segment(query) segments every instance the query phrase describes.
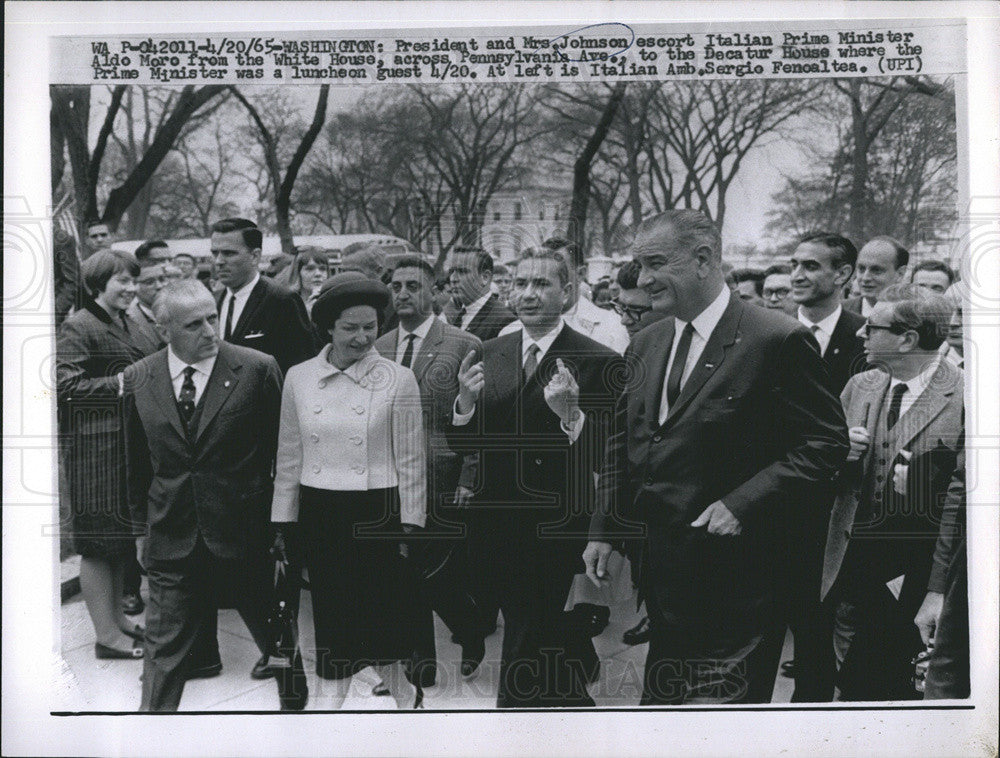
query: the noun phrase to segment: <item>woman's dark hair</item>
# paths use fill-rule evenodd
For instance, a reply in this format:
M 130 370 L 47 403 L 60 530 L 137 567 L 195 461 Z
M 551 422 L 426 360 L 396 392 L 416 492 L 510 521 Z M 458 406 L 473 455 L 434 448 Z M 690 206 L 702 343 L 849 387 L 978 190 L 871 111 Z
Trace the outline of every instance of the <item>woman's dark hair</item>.
M 138 277 L 140 270 L 139 264 L 134 256 L 128 253 L 110 249 L 105 249 L 95 253 L 81 263 L 81 273 L 84 284 L 91 296 L 95 297 L 104 291 L 111 278 L 123 272 L 127 272 L 133 277 Z

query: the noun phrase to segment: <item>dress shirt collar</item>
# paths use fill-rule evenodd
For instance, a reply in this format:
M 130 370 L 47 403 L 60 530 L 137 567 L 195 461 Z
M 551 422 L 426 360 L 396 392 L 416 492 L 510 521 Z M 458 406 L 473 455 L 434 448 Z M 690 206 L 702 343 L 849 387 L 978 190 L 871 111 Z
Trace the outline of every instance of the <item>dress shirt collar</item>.
M 528 354 L 529 347 L 534 344 L 538 346 L 539 351 L 536 357 L 539 362 L 549 350 L 554 342 L 565 327 L 565 321 L 560 319 L 558 323 L 554 328 L 537 340 L 533 339 L 528 335 L 527 331 L 522 329 L 522 365 Z
M 488 289 L 486 293 L 465 307 L 465 314 L 463 318 L 463 325 L 468 325 L 475 317 L 485 304 L 493 295 L 492 291 Z
M 210 377 L 213 368 L 217 358 L 217 354 L 192 364 L 186 363 L 175 354 L 171 346 L 168 345 L 167 352 L 168 368 L 170 375 L 172 381 L 176 381 L 181 375 L 186 367 L 190 365 L 194 367 L 196 372 L 203 374 L 206 378 Z
M 405 329 L 400 324 L 399 329 L 398 343 L 403 344 L 407 335 L 412 333 L 420 340 L 425 340 L 435 318 L 433 313 L 411 332 Z
M 838 304 L 837 308 L 828 316 L 817 322 L 812 322 L 805 316 L 801 307 L 799 308 L 797 317 L 800 322 L 811 330 L 814 325 L 827 336 L 832 336 L 834 330 L 837 324 L 843 309 L 841 305 Z
M 934 358 L 930 360 L 929 364 L 918 374 L 910 379 L 905 381 L 895 377 L 891 378 L 889 386 L 890 393 L 899 383 L 905 383 L 907 387 L 906 394 L 913 398 L 918 398 L 929 384 L 934 374 L 938 368 L 941 356 L 937 353 Z
M 728 306 L 730 298 L 730 291 L 728 286 L 723 285 L 720 293 L 708 306 L 691 321 L 694 331 L 703 341 L 707 342 Z M 681 333 L 687 323 L 675 317 L 675 329 L 677 334 Z
M 328 360 L 332 345 L 327 345 L 314 360 L 317 362 L 320 378 L 326 378 L 340 374 L 344 374 L 358 385 L 380 359 L 380 355 L 373 347 L 358 360 L 343 370 L 335 366 Z
M 239 299 L 244 299 L 249 296 L 249 295 L 260 280 L 260 275 L 258 271 L 252 279 L 237 290 L 226 289 L 229 296 Z

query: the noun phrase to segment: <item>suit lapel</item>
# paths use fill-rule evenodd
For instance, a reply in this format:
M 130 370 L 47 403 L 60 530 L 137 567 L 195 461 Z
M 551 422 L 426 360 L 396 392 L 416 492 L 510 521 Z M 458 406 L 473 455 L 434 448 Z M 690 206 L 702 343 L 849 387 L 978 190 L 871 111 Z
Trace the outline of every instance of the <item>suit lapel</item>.
M 730 302 L 709 338 L 701 355 L 681 389 L 678 399 L 669 410 L 664 426 L 669 425 L 685 408 L 724 361 L 729 347 L 739 341 L 738 328 L 741 319 L 743 306 L 742 301 L 731 297 Z
M 487 380 L 487 387 L 494 400 L 503 403 L 509 403 L 518 395 L 521 388 L 521 369 L 522 331 L 518 331 L 495 341 L 495 350 L 487 352 L 484 356 L 484 367 L 486 376 L 493 381 Z
M 233 329 L 232 336 L 232 340 L 241 337 L 248 331 L 248 327 L 255 315 L 257 310 L 262 306 L 267 294 L 267 287 L 263 275 L 252 290 L 237 322 Z
M 495 295 L 491 294 L 465 329 L 473 334 L 481 325 L 488 324 L 492 311 Z
M 150 380 L 150 391 L 157 403 L 162 409 L 164 416 L 182 440 L 186 440 L 187 436 L 180 418 L 170 373 L 166 349 L 158 359 L 160 363 L 159 370 L 152 372 Z
M 202 411 L 195 439 L 196 444 L 207 427 L 226 401 L 237 385 L 239 380 L 237 374 L 240 365 L 235 356 L 230 363 L 230 357 L 223 343 L 205 389 L 202 406 Z
M 890 452 L 893 459 L 901 448 L 905 448 L 946 408 L 950 397 L 954 392 L 955 379 L 950 368 L 943 361 L 934 373 L 928 386 L 924 391 L 898 420 L 899 432 L 894 436 L 893 447 Z
M 412 369 L 418 382 L 422 381 L 423 377 L 439 351 L 444 337 L 444 331 L 443 327 L 437 318 L 433 318 L 430 327 L 418 353 L 413 360 Z M 399 332 L 397 328 L 395 340 L 398 340 Z M 394 345 L 398 350 L 398 342 Z

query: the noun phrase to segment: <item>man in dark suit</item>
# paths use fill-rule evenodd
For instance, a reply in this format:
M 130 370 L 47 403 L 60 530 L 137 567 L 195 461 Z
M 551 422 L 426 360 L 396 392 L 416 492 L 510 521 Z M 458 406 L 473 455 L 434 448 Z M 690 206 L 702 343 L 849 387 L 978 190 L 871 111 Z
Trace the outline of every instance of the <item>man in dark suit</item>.
M 699 702 L 767 702 L 772 692 L 779 649 L 776 602 L 787 594 L 782 546 L 787 542 L 785 514 L 790 503 L 802 508 L 818 507 L 817 492 L 836 474 L 847 452 L 847 428 L 814 339 L 806 328 L 784 315 L 746 304 L 729 292 L 721 267 L 721 240 L 717 229 L 701 212 L 675 209 L 641 222 L 633 247 L 641 267 L 639 284 L 649 292 L 653 306 L 672 315 L 635 336 L 626 356 L 637 376 L 620 398 L 585 555 L 588 575 L 596 585 L 607 580 L 607 561 L 613 541 L 646 530 L 639 582 L 651 623 L 642 705 Z
M 469 508 L 481 514 L 470 553 L 494 585 L 505 622 L 497 706 L 510 708 L 594 705 L 585 688 L 585 658 L 595 658 L 589 637 L 582 641 L 563 611 L 574 574 L 581 572 L 580 552 L 585 540 L 594 489 L 594 477 L 614 400 L 622 359 L 609 349 L 569 328 L 560 316 L 573 291 L 568 263 L 559 252 L 544 249 L 527 251 L 515 270 L 512 293 L 524 329 L 484 343 L 481 364 L 470 350 L 459 371 L 459 394 L 455 406 L 456 444 L 470 445 L 480 453 L 480 477 Z M 591 645 L 587 656 L 583 644 Z
M 157 322 L 168 347 L 129 367 L 125 373 L 128 492 L 133 521 L 142 535 L 138 539 L 139 554 L 150 579 L 142 701 L 142 711 L 176 711 L 192 660 L 189 656 L 202 628 L 216 617 L 219 604 L 235 605 L 262 653 L 269 648 L 265 624 L 269 597 L 268 526 L 281 394 L 281 374 L 274 359 L 255 351 L 219 342 L 216 307 L 211 296 L 198 281 L 187 280 L 169 284 L 157 298 L 155 308 Z
M 220 334 L 225 341 L 258 350 L 274 357 L 283 373 L 292 366 L 311 358 L 315 353 L 312 331 L 302 298 L 266 277 L 261 277 L 258 269 L 261 251 L 262 235 L 256 225 L 245 219 L 233 218 L 217 222 L 212 226 L 211 247 L 219 281 L 226 287 L 217 297 L 220 320 Z
M 219 312 L 219 334 L 227 342 L 258 350 L 274 357 L 283 373 L 293 366 L 316 355 L 314 332 L 301 297 L 269 278 L 260 276 L 259 266 L 263 233 L 250 220 L 236 218 L 220 220 L 212 226 L 211 249 L 218 278 L 225 288 L 216 295 Z M 214 629 L 207 626 L 204 631 L 205 639 L 197 644 L 195 655 L 202 660 L 202 665 L 191 667 L 196 676 L 210 675 L 219 667 L 218 648 Z M 254 666 L 251 676 L 257 680 L 273 676 L 274 671 L 268 667 L 266 657 L 262 657 Z
M 453 405 L 458 393 L 458 369 L 464 357 L 471 351 L 481 356 L 482 344 L 478 338 L 436 318 L 433 311 L 434 269 L 418 255 L 398 260 L 389 285 L 400 325 L 377 340 L 375 347 L 383 356 L 413 369 L 425 406 L 428 476 L 428 536 L 437 529 L 440 534 L 425 556 L 435 564 L 427 567 L 433 574 L 424 582 L 425 599 L 420 628 L 413 630 L 415 653 L 412 672 L 424 687 L 433 686 L 436 675 L 436 653 L 432 609 L 436 611 L 463 647 L 461 674 L 469 677 L 476 671 L 484 655 L 483 637 L 468 583 L 467 568 L 463 559 L 465 540 L 461 539 L 454 506 L 456 491 L 463 466 L 463 456 L 450 449 L 445 433 L 450 425 Z
M 832 381 L 832 389 L 838 396 L 851 376 L 867 368 L 862 339 L 857 334 L 865 318 L 842 307 L 842 291 L 853 275 L 858 255 L 857 249 L 846 237 L 829 233 L 817 233 L 801 238 L 791 258 L 791 299 L 798 305 L 797 319 L 814 334 Z M 791 588 L 789 624 L 794 634 L 795 658 L 784 671 L 795 678 L 794 702 L 823 702 L 833 699 L 835 664 L 830 638 L 833 623 L 820 604 L 818 591 L 822 567 L 822 558 L 834 492 L 823 494 L 823 508 L 800 508 L 793 503 L 787 517 L 790 521 L 808 517 L 789 533 L 795 536 L 788 546 L 790 559 L 796 564 L 790 568 Z
M 910 661 L 924 647 L 914 620 L 931 584 L 932 558 L 942 519 L 941 507 L 956 468 L 964 434 L 963 373 L 938 354 L 952 311 L 946 299 L 911 285 L 895 285 L 883 291 L 861 331 L 870 363 L 878 367 L 852 377 L 843 391 L 842 400 L 850 430 L 851 449 L 830 520 L 822 575 L 822 596 L 835 610 L 835 646 L 839 667 L 837 683 L 842 701 L 875 701 L 919 698 L 910 681 L 913 671 Z
M 497 337 L 503 327 L 515 320 L 515 316 L 491 290 L 493 270 L 493 258 L 483 250 L 468 250 L 462 249 L 452 255 L 449 273 L 458 307 L 452 316 L 452 324 L 470 333 L 484 341 Z

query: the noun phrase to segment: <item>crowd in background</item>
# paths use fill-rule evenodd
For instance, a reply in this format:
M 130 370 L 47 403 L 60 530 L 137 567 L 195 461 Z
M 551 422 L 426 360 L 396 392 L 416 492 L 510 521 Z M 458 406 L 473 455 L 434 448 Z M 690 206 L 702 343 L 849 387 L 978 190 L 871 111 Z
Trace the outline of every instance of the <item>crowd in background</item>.
M 719 231 L 700 212 L 671 210 L 641 223 L 629 259 L 608 276 L 588 283 L 575 244 L 552 238 L 503 265 L 483 249 L 455 248 L 440 272 L 418 254 L 389 262 L 377 245 L 350 249 L 335 263 L 323 249 L 303 248 L 282 267 L 261 264 L 261 230 L 242 218 L 213 225 L 210 268 L 154 239 L 127 253 L 113 250 L 107 225 L 89 224 L 81 250 L 58 231 L 55 241 L 57 360 L 61 479 L 98 659 L 143 659 L 142 710 L 175 710 L 187 679 L 221 672 L 215 623 L 218 606 L 238 608 L 262 654 L 249 675 L 262 680 L 278 674 L 266 618 L 273 599 L 268 565 L 275 554 L 309 581 L 316 636 L 316 672 L 332 686 L 312 706 L 339 708 L 354 673 L 373 665 L 400 708 L 419 707 L 440 666 L 453 663 L 469 679 L 483 665 L 486 639 L 504 618 L 498 708 L 588 706 L 601 666 L 592 641 L 607 626 L 609 610 L 598 602 L 567 602 L 576 574 L 604 586 L 612 551 L 626 555 L 645 618 L 624 634 L 627 644 L 649 644 L 641 703 L 769 702 L 787 629 L 794 637 L 794 659 L 782 673 L 794 677 L 796 702 L 875 701 L 968 696 L 968 630 L 964 536 L 964 437 L 962 312 L 954 271 L 940 260 L 913 261 L 900 241 L 878 236 L 860 246 L 833 232 L 809 235 L 766 270 L 734 269 L 722 261 Z M 463 650 L 459 662 L 438 661 L 431 613 L 439 615 Z

